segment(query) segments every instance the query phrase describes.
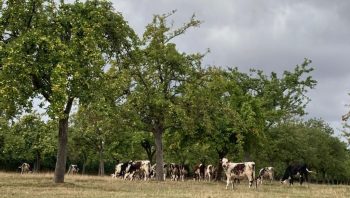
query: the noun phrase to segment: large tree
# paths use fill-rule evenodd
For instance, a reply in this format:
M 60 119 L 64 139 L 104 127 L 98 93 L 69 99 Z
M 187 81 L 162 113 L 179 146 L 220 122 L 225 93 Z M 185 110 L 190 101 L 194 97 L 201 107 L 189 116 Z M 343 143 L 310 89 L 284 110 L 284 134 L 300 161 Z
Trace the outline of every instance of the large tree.
M 178 102 L 181 98 L 181 87 L 191 80 L 193 72 L 199 68 L 201 55 L 196 54 L 192 55 L 188 55 L 184 53 L 179 52 L 175 44 L 171 42 L 173 39 L 186 32 L 188 28 L 197 26 L 201 23 L 193 17 L 179 29 L 172 30 L 167 23 L 167 19 L 174 13 L 163 15 L 155 15 L 151 24 L 147 26 L 142 38 L 140 49 L 137 54 L 140 61 L 134 68 L 133 73 L 134 85 L 127 100 L 127 104 L 132 111 L 137 115 L 134 120 L 132 120 L 138 131 L 152 132 L 155 139 L 156 155 L 156 170 L 157 180 L 163 180 L 163 135 L 165 131 L 178 126 L 175 119 L 180 107 Z
M 104 68 L 111 60 L 121 63 L 124 56 L 128 54 L 134 34 L 120 14 L 114 11 L 111 3 L 105 1 L 89 0 L 83 3 L 77 1 L 71 5 L 61 1 L 57 6 L 56 1 L 46 0 L 27 0 L 20 3 L 16 1 L 1 1 L 0 26 L 0 83 L 1 103 L 8 115 L 13 115 L 20 110 L 31 108 L 33 98 L 42 97 L 48 104 L 48 114 L 59 122 L 57 159 L 54 177 L 54 183 L 63 183 L 66 164 L 66 156 L 68 129 L 68 121 L 74 99 L 85 102 L 94 97 L 93 93 L 95 89 L 100 89 L 100 81 L 104 73 Z

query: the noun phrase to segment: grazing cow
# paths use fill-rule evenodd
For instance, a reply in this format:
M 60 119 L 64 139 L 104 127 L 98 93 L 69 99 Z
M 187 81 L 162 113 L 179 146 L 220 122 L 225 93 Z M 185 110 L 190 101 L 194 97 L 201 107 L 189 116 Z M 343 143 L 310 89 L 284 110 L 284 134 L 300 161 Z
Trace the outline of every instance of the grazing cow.
M 242 179 L 246 177 L 249 181 L 249 188 L 251 187 L 254 181 L 256 182 L 255 185 L 255 187 L 257 187 L 257 183 L 255 179 L 255 162 L 251 162 L 233 163 L 228 161 L 228 159 L 224 158 L 221 161 L 223 169 L 224 169 L 227 178 L 227 182 L 226 189 L 228 188 L 229 183 L 231 183 L 232 188 L 232 190 L 234 185 L 233 182 L 234 179 Z
M 149 179 L 150 171 L 151 167 L 150 162 L 149 160 L 140 160 L 142 161 L 137 161 L 130 163 L 126 169 L 124 177 L 124 179 L 129 178 L 131 179 L 129 180 L 133 180 L 135 173 L 138 173 L 144 176 L 144 179 L 145 181 Z
M 200 181 L 202 179 L 204 179 L 205 175 L 205 169 L 206 169 L 205 165 L 201 163 L 201 164 L 195 166 L 194 169 L 194 180 L 198 179 L 196 180 Z
M 23 163 L 22 165 L 18 167 L 21 171 L 21 174 L 32 172 L 30 170 L 30 165 L 27 163 Z
M 308 181 L 308 173 L 313 173 L 313 171 L 308 170 L 307 165 L 305 164 L 296 164 L 294 165 L 289 165 L 286 169 L 284 174 L 281 180 L 281 183 L 287 183 L 287 180 L 289 180 L 289 184 L 292 185 L 295 178 L 298 177 L 301 186 L 304 181 L 304 180 Z
M 260 169 L 258 177 L 257 176 L 258 183 L 262 184 L 264 178 L 268 178 L 270 181 L 271 184 L 274 178 L 274 168 L 272 167 L 265 167 Z
M 210 182 L 214 175 L 215 169 L 216 168 L 212 165 L 208 165 L 205 170 L 205 178 L 208 179 L 209 183 Z
M 71 173 L 74 175 L 78 173 L 79 169 L 77 165 L 71 164 L 69 167 L 67 174 L 69 175 Z

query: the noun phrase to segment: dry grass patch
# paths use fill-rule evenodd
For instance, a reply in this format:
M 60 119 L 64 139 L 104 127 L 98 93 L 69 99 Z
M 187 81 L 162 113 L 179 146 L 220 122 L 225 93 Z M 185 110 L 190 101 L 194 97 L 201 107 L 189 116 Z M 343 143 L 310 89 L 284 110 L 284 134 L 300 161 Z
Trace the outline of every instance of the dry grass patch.
M 35 174 L 21 175 L 17 173 L 8 173 L 0 172 L 0 197 L 11 197 L 15 198 L 26 197 L 43 197 L 47 198 L 74 197 L 84 197 L 88 198 L 97 197 L 135 197 L 139 198 L 146 197 L 161 197 L 178 198 L 176 197 L 201 198 L 218 197 L 222 198 L 229 197 L 242 197 L 246 198 L 251 197 L 315 197 L 350 197 L 350 187 L 341 185 L 337 186 L 317 185 L 312 184 L 305 186 L 296 185 L 291 187 L 282 185 L 278 183 L 268 184 L 258 187 L 258 189 L 249 189 L 247 183 L 243 181 L 240 185 L 236 185 L 234 190 L 225 190 L 225 183 L 211 182 L 197 182 L 193 181 L 177 182 L 168 181 L 164 182 L 150 181 L 146 182 L 142 181 L 127 181 L 116 179 L 109 177 L 85 176 L 65 176 L 65 184 L 53 184 L 53 174 Z

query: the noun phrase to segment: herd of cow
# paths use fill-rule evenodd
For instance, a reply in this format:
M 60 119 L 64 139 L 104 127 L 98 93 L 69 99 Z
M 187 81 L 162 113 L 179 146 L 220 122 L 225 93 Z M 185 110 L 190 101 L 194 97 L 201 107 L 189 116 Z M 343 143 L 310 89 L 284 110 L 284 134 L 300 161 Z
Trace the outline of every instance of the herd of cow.
M 226 176 L 226 190 L 231 183 L 232 189 L 235 181 L 239 181 L 246 178 L 249 182 L 249 187 L 252 187 L 255 181 L 255 188 L 258 184 L 262 184 L 264 179 L 268 179 L 271 183 L 274 179 L 275 173 L 274 167 L 264 167 L 259 170 L 258 176 L 255 175 L 255 162 L 249 162 L 237 163 L 229 162 L 227 158 L 222 158 L 221 163 L 222 167 Z M 151 165 L 150 160 L 141 160 L 139 161 L 130 161 L 123 163 L 118 163 L 115 168 L 115 173 L 111 174 L 113 178 L 119 178 L 132 180 L 136 178 L 146 180 L 154 178 L 156 173 L 156 165 Z M 293 180 L 298 179 L 301 185 L 305 180 L 308 181 L 308 173 L 311 173 L 305 164 L 300 165 L 289 165 L 286 169 L 281 181 L 283 183 L 288 183 L 293 186 Z M 163 179 L 169 178 L 173 181 L 183 180 L 189 175 L 189 169 L 186 165 L 171 163 L 169 164 L 163 163 Z M 217 169 L 212 165 L 197 164 L 193 169 L 193 179 L 198 181 L 203 180 L 210 181 L 217 178 Z
M 224 158 L 220 161 L 226 177 L 226 190 L 231 183 L 231 187 L 233 190 L 234 183 L 243 179 L 247 179 L 249 182 L 249 189 L 255 182 L 255 188 L 258 184 L 262 184 L 264 179 L 268 179 L 271 183 L 274 179 L 275 173 L 274 167 L 265 167 L 260 169 L 257 177 L 255 174 L 255 162 L 243 162 L 237 163 L 229 162 L 228 158 Z M 125 180 L 142 179 L 146 180 L 153 179 L 156 175 L 156 164 L 152 165 L 149 160 L 140 160 L 138 161 L 130 161 L 123 163 L 118 163 L 115 167 L 115 171 L 112 175 L 113 178 L 121 178 Z M 298 179 L 301 185 L 305 180 L 308 181 L 308 174 L 314 172 L 309 170 L 305 164 L 299 164 L 295 165 L 290 165 L 286 168 L 283 176 L 280 181 L 283 183 L 288 183 L 293 186 L 293 180 Z M 179 180 L 184 181 L 189 174 L 189 168 L 184 165 L 172 163 L 169 164 L 163 163 L 163 179 L 169 178 L 173 181 L 177 181 Z M 203 180 L 210 181 L 217 178 L 217 168 L 212 165 L 197 164 L 193 169 L 193 179 L 199 181 Z M 24 163 L 19 167 L 21 170 L 21 174 L 27 173 L 31 172 L 29 163 Z M 67 174 L 77 174 L 79 170 L 78 165 L 70 165 Z

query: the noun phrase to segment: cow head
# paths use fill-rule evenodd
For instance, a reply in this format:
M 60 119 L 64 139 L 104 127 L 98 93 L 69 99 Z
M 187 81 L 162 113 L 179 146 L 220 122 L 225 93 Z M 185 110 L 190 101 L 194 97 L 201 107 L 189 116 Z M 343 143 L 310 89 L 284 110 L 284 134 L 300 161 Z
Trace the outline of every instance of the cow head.
M 228 161 L 229 162 L 227 158 L 224 158 L 221 160 L 222 166 L 225 170 L 226 169 L 228 165 Z
M 280 180 L 281 184 L 287 184 L 291 182 L 289 182 L 291 178 L 292 177 L 284 178 L 286 177 L 282 177 Z

